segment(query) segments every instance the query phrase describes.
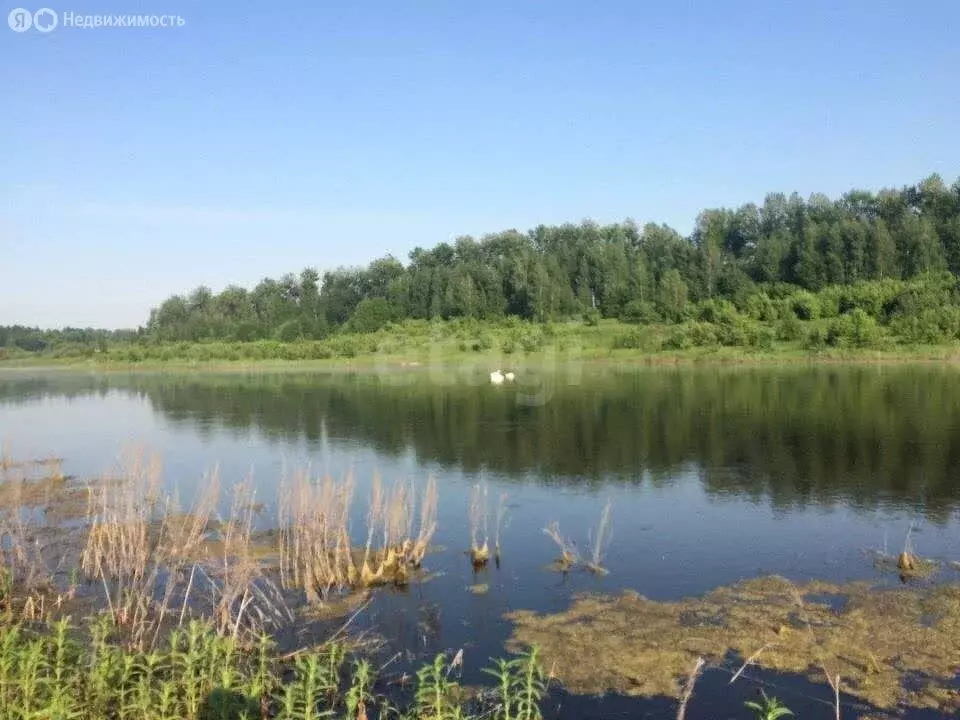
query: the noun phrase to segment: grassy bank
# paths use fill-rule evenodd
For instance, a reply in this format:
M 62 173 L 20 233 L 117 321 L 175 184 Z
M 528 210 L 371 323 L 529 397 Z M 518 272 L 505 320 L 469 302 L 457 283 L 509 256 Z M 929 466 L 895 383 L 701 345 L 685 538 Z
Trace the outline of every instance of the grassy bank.
M 698 321 L 675 325 L 634 325 L 614 320 L 602 320 L 592 324 L 580 322 L 538 324 L 515 321 L 492 323 L 474 321 L 432 322 L 408 321 L 365 334 L 342 334 L 318 341 L 283 342 L 267 340 L 249 342 L 143 343 L 114 346 L 96 351 L 66 347 L 38 353 L 8 351 L 0 367 L 68 366 L 99 369 L 158 368 L 359 368 L 476 365 L 493 368 L 578 362 L 638 364 L 719 363 L 760 363 L 954 361 L 960 357 L 960 344 L 951 339 L 936 343 L 911 342 L 888 333 L 872 334 L 868 342 L 854 324 L 837 326 L 836 321 L 821 319 L 791 323 L 790 338 L 772 325 Z

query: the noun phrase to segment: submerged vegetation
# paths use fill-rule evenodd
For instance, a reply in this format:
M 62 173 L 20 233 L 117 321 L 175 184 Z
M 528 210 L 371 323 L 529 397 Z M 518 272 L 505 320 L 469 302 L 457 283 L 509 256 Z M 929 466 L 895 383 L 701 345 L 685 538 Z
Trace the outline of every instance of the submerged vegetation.
M 699 657 L 705 659 L 711 668 L 729 671 L 735 680 L 738 668 L 750 664 L 775 671 L 796 673 L 833 686 L 838 676 L 843 693 L 887 712 L 903 706 L 935 709 L 948 715 L 960 711 L 960 699 L 956 692 L 956 640 L 960 631 L 960 585 L 909 586 L 893 589 L 875 589 L 865 582 L 840 585 L 818 582 L 795 584 L 781 577 L 764 577 L 717 589 L 704 596 L 676 602 L 654 602 L 630 591 L 618 597 L 582 596 L 566 612 L 548 615 L 516 610 L 508 616 L 516 624 L 510 647 L 539 646 L 545 663 L 565 686 L 577 692 L 600 693 L 612 690 L 631 695 L 681 695 L 681 683 Z

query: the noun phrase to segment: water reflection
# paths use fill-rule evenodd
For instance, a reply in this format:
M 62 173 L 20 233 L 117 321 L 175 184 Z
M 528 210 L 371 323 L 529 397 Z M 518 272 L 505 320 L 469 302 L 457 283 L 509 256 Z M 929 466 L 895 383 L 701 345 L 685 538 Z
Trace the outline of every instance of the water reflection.
M 835 367 L 766 369 L 664 369 L 629 372 L 587 372 L 574 383 L 552 380 L 547 402 L 531 405 L 526 385 L 496 387 L 432 373 L 385 374 L 74 375 L 0 376 L 0 402 L 17 403 L 43 397 L 106 396 L 112 392 L 134 393 L 145 399 L 170 422 L 194 431 L 204 428 L 231 429 L 314 445 L 325 439 L 353 441 L 389 457 L 413 453 L 417 460 L 468 473 L 488 470 L 506 477 L 535 478 L 542 483 L 638 482 L 644 474 L 655 484 L 670 483 L 682 469 L 696 468 L 707 494 L 768 500 L 780 509 L 845 503 L 862 508 L 899 507 L 917 511 L 936 521 L 946 521 L 960 497 L 960 384 L 955 369 L 934 367 Z

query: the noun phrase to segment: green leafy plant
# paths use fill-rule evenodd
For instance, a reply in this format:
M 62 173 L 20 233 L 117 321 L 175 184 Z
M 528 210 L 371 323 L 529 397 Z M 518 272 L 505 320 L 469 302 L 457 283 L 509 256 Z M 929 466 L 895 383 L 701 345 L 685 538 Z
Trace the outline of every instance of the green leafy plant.
M 745 702 L 745 706 L 754 711 L 757 720 L 777 720 L 782 717 L 787 716 L 792 716 L 793 712 L 785 706 L 775 697 L 770 697 L 761 688 L 761 699 L 758 701 L 749 701 Z

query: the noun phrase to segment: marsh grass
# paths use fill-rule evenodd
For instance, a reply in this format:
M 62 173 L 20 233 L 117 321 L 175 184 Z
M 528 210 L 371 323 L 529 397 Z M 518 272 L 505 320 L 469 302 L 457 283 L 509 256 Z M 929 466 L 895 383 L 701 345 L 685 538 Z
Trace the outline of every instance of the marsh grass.
M 398 482 L 386 490 L 379 476 L 373 479 L 366 515 L 366 537 L 362 548 L 353 547 L 350 526 L 351 508 L 355 493 L 354 480 L 349 476 L 340 482 L 328 476 L 314 482 L 305 472 L 294 477 L 292 485 L 282 487 L 280 492 L 279 543 L 279 571 L 283 587 L 302 589 L 311 603 L 319 602 L 336 592 L 388 584 L 402 585 L 408 583 L 410 571 L 420 568 L 436 529 L 437 489 L 435 480 L 431 477 L 420 494 L 418 519 L 416 487 Z
M 350 521 L 354 490 L 353 478 L 315 480 L 302 472 L 281 488 L 277 501 L 281 523 L 275 531 L 255 531 L 255 516 L 263 509 L 249 480 L 233 485 L 224 514 L 220 514 L 222 490 L 217 469 L 204 479 L 190 507 L 183 509 L 177 494 L 164 490 L 160 460 L 137 450 L 123 455 L 116 472 L 81 486 L 63 477 L 59 464 L 17 464 L 6 455 L 0 467 L 0 610 L 7 619 L 39 620 L 61 614 L 71 602 L 82 600 L 88 609 L 104 608 L 130 648 L 150 649 L 170 627 L 181 627 L 193 617 L 206 617 L 219 633 L 247 645 L 260 633 L 294 623 L 290 603 L 304 597 L 312 604 L 335 599 L 334 595 L 388 583 L 403 584 L 421 566 L 436 530 L 437 485 L 431 477 L 419 494 L 411 483 L 396 483 L 387 489 L 377 477 L 371 488 L 364 545 L 352 543 Z M 85 512 L 67 524 L 47 511 L 65 494 L 74 505 L 83 492 Z M 25 468 L 46 467 L 54 474 L 26 473 Z
M 575 544 L 562 535 L 557 521 L 552 521 L 543 531 L 557 546 L 560 551 L 560 555 L 555 562 L 557 569 L 564 572 L 569 570 L 575 566 L 580 560 Z
M 487 487 L 485 483 L 478 483 L 471 487 L 468 512 L 470 535 L 470 546 L 469 553 L 473 566 L 478 569 L 486 566 L 490 558 L 488 523 L 489 514 L 487 504 Z
M 508 510 L 507 501 L 509 495 L 505 492 L 501 492 L 499 498 L 496 515 L 495 527 L 494 555 L 496 566 L 499 568 L 501 560 L 501 538 L 507 518 Z
M 598 575 L 606 575 L 609 571 L 603 564 L 604 555 L 612 537 L 610 514 L 612 504 L 609 499 L 604 506 L 597 527 L 590 532 L 589 537 L 592 550 L 590 559 L 586 566 L 592 572 Z
M 185 568 L 190 566 L 207 536 L 220 491 L 219 473 L 215 471 L 202 484 L 203 489 L 189 513 L 181 512 L 176 498 L 161 493 L 162 468 L 156 456 L 145 457 L 141 451 L 126 455 L 123 461 L 122 481 L 102 483 L 91 487 L 89 497 L 87 538 L 80 556 L 80 567 L 87 576 L 102 585 L 105 600 L 116 625 L 127 629 L 134 645 L 142 647 L 153 637 L 168 614 Z M 182 603 L 188 603 L 191 584 Z
M 925 579 L 931 577 L 939 570 L 941 565 L 938 561 L 920 556 L 916 551 L 913 541 L 913 534 L 916 528 L 915 523 L 911 522 L 906 532 L 903 547 L 899 554 L 893 555 L 888 553 L 885 538 L 883 551 L 872 551 L 875 567 L 882 572 L 895 573 L 899 575 L 902 581 Z

